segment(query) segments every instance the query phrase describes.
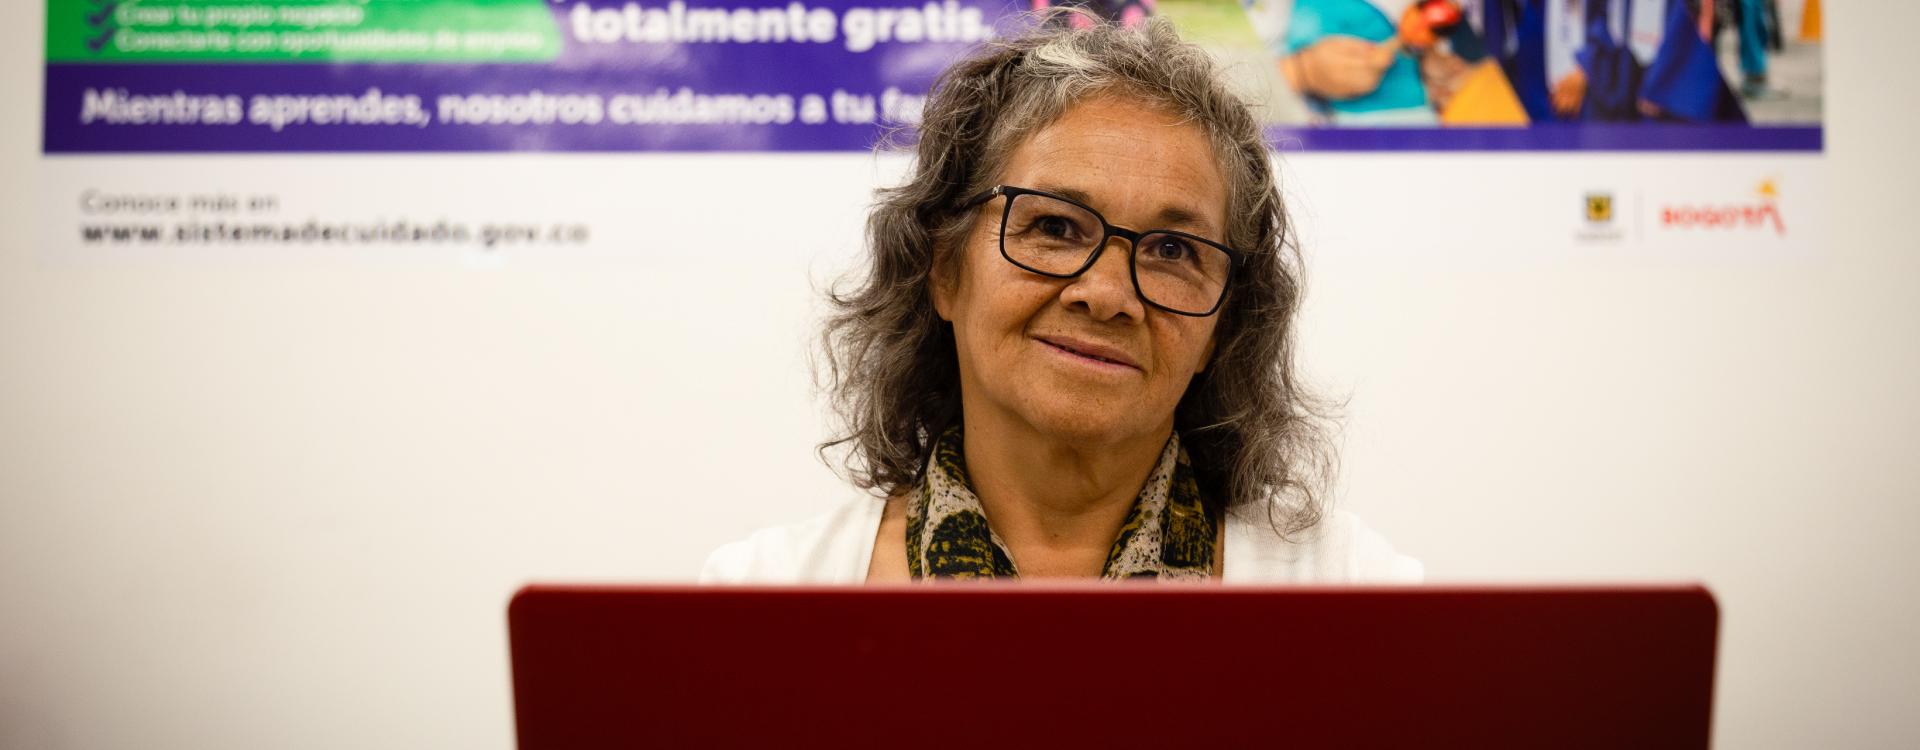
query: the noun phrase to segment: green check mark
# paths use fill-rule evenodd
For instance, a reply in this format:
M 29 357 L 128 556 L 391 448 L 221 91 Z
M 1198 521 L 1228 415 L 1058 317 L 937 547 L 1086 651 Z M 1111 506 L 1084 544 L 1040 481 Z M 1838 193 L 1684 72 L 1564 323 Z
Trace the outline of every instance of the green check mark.
M 89 24 L 97 27 L 106 22 L 111 18 L 117 7 L 117 0 L 110 0 L 97 11 L 89 14 L 86 17 Z
M 87 46 L 94 52 L 99 52 L 111 40 L 117 30 L 109 27 L 95 37 L 90 37 L 86 39 Z

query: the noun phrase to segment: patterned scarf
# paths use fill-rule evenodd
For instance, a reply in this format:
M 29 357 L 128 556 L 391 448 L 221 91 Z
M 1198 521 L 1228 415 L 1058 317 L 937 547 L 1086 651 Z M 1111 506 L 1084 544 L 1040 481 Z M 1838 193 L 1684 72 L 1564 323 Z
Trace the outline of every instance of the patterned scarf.
M 1188 458 L 1176 434 L 1171 437 L 1126 518 L 1102 568 L 1102 579 L 1158 578 L 1164 580 L 1204 580 L 1210 577 L 1216 552 L 1216 522 L 1206 511 Z M 970 484 L 964 462 L 960 427 L 948 429 L 937 443 L 923 479 L 907 508 L 906 550 L 912 578 L 975 579 L 1018 577 L 1018 573 L 1004 542 L 990 529 L 983 509 Z

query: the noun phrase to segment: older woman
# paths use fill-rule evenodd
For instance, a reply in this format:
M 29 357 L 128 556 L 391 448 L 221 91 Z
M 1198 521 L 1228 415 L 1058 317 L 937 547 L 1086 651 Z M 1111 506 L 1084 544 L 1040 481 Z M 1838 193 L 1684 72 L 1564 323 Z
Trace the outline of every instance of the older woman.
M 1056 24 L 995 44 L 949 70 L 934 88 L 919 128 L 915 162 L 905 185 L 882 191 L 868 223 L 872 265 L 854 288 L 838 291 L 824 337 L 832 392 L 846 431 L 822 448 L 845 448 L 852 481 L 874 494 L 799 526 L 765 530 L 713 553 L 703 578 L 708 581 L 842 583 L 939 578 L 1078 577 L 1266 581 L 1417 581 L 1422 569 L 1345 513 L 1322 513 L 1322 491 L 1330 459 L 1314 408 L 1294 378 L 1291 329 L 1299 298 L 1299 265 L 1263 135 L 1245 104 L 1228 91 L 1205 52 L 1180 41 L 1168 23 L 1156 19 L 1137 29 Z

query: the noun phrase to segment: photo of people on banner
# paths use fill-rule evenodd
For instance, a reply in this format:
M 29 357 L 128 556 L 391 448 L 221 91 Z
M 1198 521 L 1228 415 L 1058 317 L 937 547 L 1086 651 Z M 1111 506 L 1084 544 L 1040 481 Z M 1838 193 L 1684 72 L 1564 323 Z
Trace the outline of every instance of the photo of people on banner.
M 1306 100 L 1309 124 L 1337 127 L 1452 125 L 1479 127 L 1541 123 L 1733 123 L 1815 125 L 1820 121 L 1820 0 L 1291 0 L 1254 0 L 1245 9 L 1274 55 L 1287 87 Z M 1781 82 L 1770 78 L 1770 63 L 1792 67 Z M 1785 19 L 1798 21 L 1786 34 Z
M 1283 91 L 1299 98 L 1298 106 L 1273 106 L 1277 123 L 1344 127 L 1519 126 L 1542 123 L 1702 123 L 1816 126 L 1820 121 L 1820 0 L 1241 0 L 1254 37 L 1271 53 Z M 1154 0 L 1068 0 L 1108 18 L 1131 24 L 1157 9 Z M 1198 15 L 1200 3 L 1167 0 L 1167 12 L 1188 28 L 1186 14 Z M 1034 0 L 1036 9 L 1056 3 Z

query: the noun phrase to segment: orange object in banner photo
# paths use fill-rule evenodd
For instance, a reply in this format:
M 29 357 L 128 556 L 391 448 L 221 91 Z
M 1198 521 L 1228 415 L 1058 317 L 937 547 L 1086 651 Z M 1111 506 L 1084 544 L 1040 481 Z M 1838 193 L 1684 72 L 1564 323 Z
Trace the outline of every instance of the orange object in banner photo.
M 1457 90 L 1440 113 L 1441 123 L 1451 126 L 1527 126 L 1530 121 L 1524 108 L 1499 64 L 1490 58 L 1481 61 L 1466 73 Z
M 1423 0 L 1407 7 L 1401 18 L 1397 28 L 1398 39 L 1408 47 L 1418 50 L 1424 50 L 1437 44 L 1439 33 L 1451 28 L 1461 22 L 1464 16 L 1460 6 L 1451 0 Z
M 1806 0 L 1801 19 L 1800 29 L 1798 35 L 1798 40 L 1802 42 L 1821 42 L 1823 34 L 1822 30 L 1821 5 L 1820 0 Z

